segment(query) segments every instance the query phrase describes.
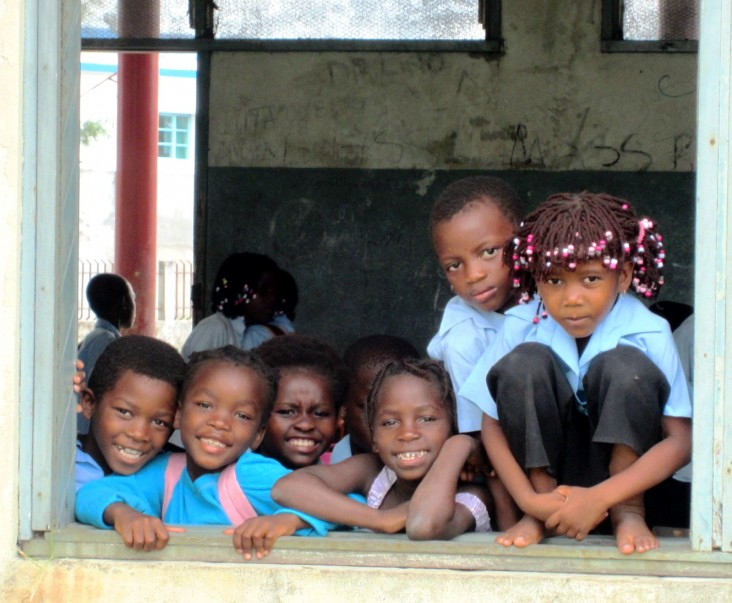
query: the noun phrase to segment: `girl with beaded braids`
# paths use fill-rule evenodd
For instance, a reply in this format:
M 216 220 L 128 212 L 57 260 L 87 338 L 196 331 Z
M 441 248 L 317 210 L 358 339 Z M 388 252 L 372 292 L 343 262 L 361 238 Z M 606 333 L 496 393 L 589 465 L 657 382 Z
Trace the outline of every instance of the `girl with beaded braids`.
M 482 452 L 480 442 L 466 434 L 455 434 L 455 400 L 449 376 L 441 363 L 431 360 L 414 360 L 406 359 L 387 363 L 375 377 L 366 401 L 366 416 L 372 439 L 373 453 L 358 454 L 334 465 L 314 465 L 297 470 L 277 482 L 272 491 L 273 499 L 332 523 L 390 533 L 405 531 L 411 539 L 448 539 L 468 531 L 490 531 L 490 524 L 486 506 L 488 495 L 482 486 L 460 482 L 464 465 L 479 466 Z
M 526 218 L 514 238 L 504 247 L 504 262 L 511 267 L 511 277 L 523 303 L 506 312 L 504 328 L 495 345 L 481 358 L 460 392 L 483 410 L 482 439 L 494 468 L 525 516 L 496 540 L 505 546 L 524 546 L 541 541 L 547 528 L 581 541 L 593 529 L 612 528 L 621 553 L 644 552 L 659 546 L 644 519 L 644 493 L 683 466 L 689 458 L 691 405 L 683 371 L 667 322 L 649 311 L 638 299 L 625 293 L 632 288 L 641 298 L 653 298 L 663 284 L 664 242 L 651 220 L 639 218 L 628 202 L 608 195 L 585 193 L 553 195 Z
M 188 337 L 181 350 L 182 357 L 187 360 L 193 352 L 203 351 L 230 345 L 243 348 L 243 339 L 245 330 L 248 326 L 267 323 L 272 320 L 276 306 L 275 278 L 278 268 L 273 259 L 261 254 L 244 252 L 230 255 L 221 264 L 216 276 L 211 296 L 211 306 L 212 314 L 198 323 Z

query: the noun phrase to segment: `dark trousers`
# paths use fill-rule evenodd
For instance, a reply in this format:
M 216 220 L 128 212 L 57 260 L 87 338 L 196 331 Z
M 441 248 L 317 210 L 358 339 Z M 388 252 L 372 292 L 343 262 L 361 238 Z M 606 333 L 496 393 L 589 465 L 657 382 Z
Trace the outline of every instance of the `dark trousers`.
M 525 469 L 544 468 L 562 484 L 584 486 L 594 485 L 608 478 L 610 455 L 613 444 L 625 444 L 640 456 L 661 439 L 662 412 L 670 391 L 668 381 L 655 364 L 641 350 L 628 346 L 620 346 L 598 355 L 593 361 L 582 383 L 586 404 L 581 407 L 563 372 L 561 362 L 547 346 L 536 343 L 526 343 L 518 346 L 492 367 L 487 377 L 488 388 L 497 404 L 499 421 L 515 459 Z

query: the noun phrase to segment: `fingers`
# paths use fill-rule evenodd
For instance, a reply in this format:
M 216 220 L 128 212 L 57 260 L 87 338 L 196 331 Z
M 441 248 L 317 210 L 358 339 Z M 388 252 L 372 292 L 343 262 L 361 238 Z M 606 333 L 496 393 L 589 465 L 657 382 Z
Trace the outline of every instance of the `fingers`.
M 186 531 L 187 530 L 183 527 L 179 526 L 171 526 L 165 525 L 166 530 L 170 533 L 185 533 Z
M 169 539 L 169 535 L 167 530 L 160 520 L 153 518 L 148 518 L 155 521 L 151 521 L 147 519 L 131 522 L 123 526 L 118 530 L 126 546 L 141 551 L 146 551 L 159 550 L 163 548 L 167 545 Z

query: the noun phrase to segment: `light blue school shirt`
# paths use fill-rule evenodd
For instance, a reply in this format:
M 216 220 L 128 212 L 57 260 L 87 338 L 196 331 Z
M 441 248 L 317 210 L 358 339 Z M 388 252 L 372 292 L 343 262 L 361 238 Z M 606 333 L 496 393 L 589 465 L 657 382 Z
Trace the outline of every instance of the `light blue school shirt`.
M 181 349 L 181 354 L 185 361 L 188 361 L 192 353 L 223 347 L 227 345 L 233 345 L 241 348 L 245 326 L 244 317 L 228 318 L 221 312 L 216 312 L 199 322 L 189 335 Z
M 82 444 L 78 439 L 76 443 L 75 462 L 75 489 L 77 493 L 80 488 L 90 481 L 98 480 L 104 477 L 104 471 L 92 456 L 82 450 Z
M 538 324 L 533 323 L 540 301 L 537 297 L 530 302 L 506 311 L 503 328 L 496 341 L 480 359 L 461 389 L 460 394 L 475 404 L 494 419 L 498 419 L 496 405 L 488 390 L 486 377 L 491 367 L 506 354 L 522 343 L 535 342 L 548 346 L 560 360 L 567 380 L 576 393 L 593 360 L 597 355 L 621 345 L 633 346 L 643 352 L 662 371 L 672 388 L 662 414 L 674 417 L 691 417 L 691 406 L 684 374 L 669 326 L 666 320 L 652 313 L 634 295 L 620 295 L 613 307 L 591 336 L 583 353 L 579 357 L 575 340 L 550 316 L 539 319 Z
M 204 474 L 193 481 L 185 469 L 174 488 L 164 517 L 161 517 L 165 485 L 165 473 L 170 453 L 164 453 L 159 455 L 137 472 L 128 476 L 112 475 L 88 483 L 76 493 L 76 516 L 80 522 L 107 529 L 112 528 L 103 521 L 104 510 L 111 504 L 121 502 L 144 514 L 162 518 L 166 524 L 183 525 L 230 525 L 230 521 L 223 509 L 218 496 L 218 472 Z M 271 489 L 279 478 L 291 472 L 275 460 L 247 450 L 237 461 L 235 470 L 237 481 L 255 512 L 259 515 L 270 515 L 280 513 L 293 513 L 311 525 L 312 529 L 297 530 L 299 535 L 324 534 L 335 525 L 318 519 L 298 511 L 283 508 L 271 498 Z
M 479 431 L 481 427 L 482 411 L 468 399 L 458 393 L 480 358 L 495 340 L 505 318 L 497 312 L 483 312 L 469 305 L 460 296 L 454 296 L 446 305 L 438 332 L 432 339 L 427 348 L 427 353 L 431 358 L 442 361 L 450 376 L 456 396 L 458 429 L 460 433 Z

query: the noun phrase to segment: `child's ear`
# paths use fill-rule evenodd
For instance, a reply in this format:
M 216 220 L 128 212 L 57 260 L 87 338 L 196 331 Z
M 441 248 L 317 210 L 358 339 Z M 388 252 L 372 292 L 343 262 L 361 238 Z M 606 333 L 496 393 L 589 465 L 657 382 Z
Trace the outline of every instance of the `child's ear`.
M 93 392 L 88 387 L 80 392 L 80 400 L 81 412 L 85 419 L 90 420 L 92 417 L 96 408 L 97 402 Z
M 180 429 L 181 417 L 181 409 L 179 406 L 176 410 L 176 411 L 173 424 L 173 428 L 176 429 Z
M 622 293 L 627 293 L 628 290 L 632 281 L 633 273 L 633 262 L 625 262 L 622 268 L 620 273 L 620 277 L 619 288 Z
M 265 434 L 266 430 L 266 422 L 263 422 L 259 428 L 257 433 L 251 444 L 250 448 L 252 451 L 257 450 L 261 443 Z

